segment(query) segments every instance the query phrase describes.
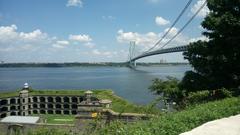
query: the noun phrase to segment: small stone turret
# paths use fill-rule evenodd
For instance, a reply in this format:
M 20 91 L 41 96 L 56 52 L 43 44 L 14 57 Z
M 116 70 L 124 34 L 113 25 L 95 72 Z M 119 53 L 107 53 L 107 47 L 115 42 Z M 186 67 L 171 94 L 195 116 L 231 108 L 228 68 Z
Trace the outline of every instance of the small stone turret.
M 86 98 L 86 104 L 87 104 L 91 103 L 91 99 L 93 92 L 89 90 L 84 93 Z
M 112 101 L 107 99 L 103 99 L 98 102 L 102 105 L 102 106 L 106 108 L 110 108 L 112 103 Z
M 29 88 L 28 83 L 25 83 L 23 88 L 22 89 L 19 94 L 20 102 L 20 115 L 24 116 L 28 115 L 28 102 L 29 92 Z

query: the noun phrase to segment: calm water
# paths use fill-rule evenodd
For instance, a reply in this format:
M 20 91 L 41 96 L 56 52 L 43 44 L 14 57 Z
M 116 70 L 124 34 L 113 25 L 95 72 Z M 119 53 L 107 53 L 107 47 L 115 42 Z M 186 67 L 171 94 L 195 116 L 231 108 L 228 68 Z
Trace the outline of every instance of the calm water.
M 176 77 L 180 79 L 183 77 L 185 71 L 190 70 L 190 66 L 184 65 L 177 66 L 163 66 L 139 67 L 135 70 L 125 67 L 81 67 L 47 68 L 0 68 L 0 91 L 10 91 L 18 89 L 22 87 L 25 82 L 27 82 L 35 89 L 111 89 L 118 95 L 132 102 L 140 104 L 144 104 L 148 103 L 152 100 L 154 96 L 149 92 L 148 88 L 151 84 L 151 80 L 155 78 L 163 78 L 167 76 L 172 76 Z

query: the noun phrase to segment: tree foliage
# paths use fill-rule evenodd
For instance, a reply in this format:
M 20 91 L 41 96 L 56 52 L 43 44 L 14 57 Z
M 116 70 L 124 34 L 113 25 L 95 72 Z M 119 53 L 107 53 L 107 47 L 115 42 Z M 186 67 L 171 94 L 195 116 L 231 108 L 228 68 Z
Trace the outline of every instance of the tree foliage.
M 202 27 L 206 30 L 202 34 L 210 40 L 206 41 L 199 41 L 191 43 L 188 49 L 184 54 L 185 59 L 187 59 L 194 68 L 194 71 L 190 71 L 186 73 L 180 85 L 180 89 L 185 89 L 188 91 L 192 91 L 208 89 L 218 89 L 224 87 L 230 89 L 235 88 L 239 89 L 240 85 L 240 0 L 208 0 L 207 6 L 211 12 L 207 15 L 202 23 Z
M 180 104 L 184 96 L 184 92 L 179 90 L 178 83 L 179 85 L 179 80 L 173 77 L 168 76 L 167 79 L 157 79 L 159 78 L 154 79 L 152 85 L 149 87 L 150 91 L 157 95 L 160 95 L 166 105 L 168 103 L 174 102 L 178 104 Z

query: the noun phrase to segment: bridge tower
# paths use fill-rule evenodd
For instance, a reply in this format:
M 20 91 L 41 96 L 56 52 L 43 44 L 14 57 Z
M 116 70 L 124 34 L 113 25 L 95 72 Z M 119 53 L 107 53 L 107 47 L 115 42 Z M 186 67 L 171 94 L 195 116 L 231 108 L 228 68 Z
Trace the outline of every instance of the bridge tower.
M 129 61 L 129 65 L 131 68 L 135 68 L 137 65 L 136 61 Z
M 136 45 L 135 41 L 131 41 L 130 43 L 129 50 L 129 57 L 128 55 L 129 59 L 129 66 L 134 68 L 135 66 L 136 68 L 136 61 L 132 61 L 132 59 L 135 55 L 135 49 Z

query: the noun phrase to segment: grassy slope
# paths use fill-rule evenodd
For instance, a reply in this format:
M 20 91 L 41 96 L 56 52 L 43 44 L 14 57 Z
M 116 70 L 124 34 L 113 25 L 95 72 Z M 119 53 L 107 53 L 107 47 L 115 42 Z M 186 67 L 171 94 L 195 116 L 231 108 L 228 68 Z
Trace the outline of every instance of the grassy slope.
M 153 113 L 158 113 L 159 111 L 158 109 L 154 108 L 149 108 L 146 106 L 137 105 L 129 102 L 129 101 L 126 100 L 114 94 L 113 91 L 106 91 L 98 92 L 100 91 L 95 91 L 93 92 L 97 94 L 95 94 L 98 98 L 103 99 L 110 99 L 112 102 L 112 107 L 111 107 L 114 111 L 123 113 L 124 112 L 141 113 L 146 113 L 148 111 L 155 112 Z
M 146 121 L 138 122 L 134 124 L 126 124 L 119 122 L 112 123 L 110 126 L 100 129 L 96 130 L 93 134 L 110 135 L 136 135 L 134 134 L 141 135 L 157 135 L 155 134 L 164 135 L 177 135 L 183 132 L 189 131 L 190 130 L 206 122 L 213 120 L 238 114 L 240 113 L 240 99 L 239 97 L 237 98 L 231 98 L 213 102 L 208 103 L 189 108 L 183 111 L 174 113 L 166 114 L 157 118 L 155 118 L 149 121 Z
M 50 124 L 74 124 L 75 122 L 75 117 L 72 115 L 43 115 L 43 117 L 47 120 L 46 122 Z

